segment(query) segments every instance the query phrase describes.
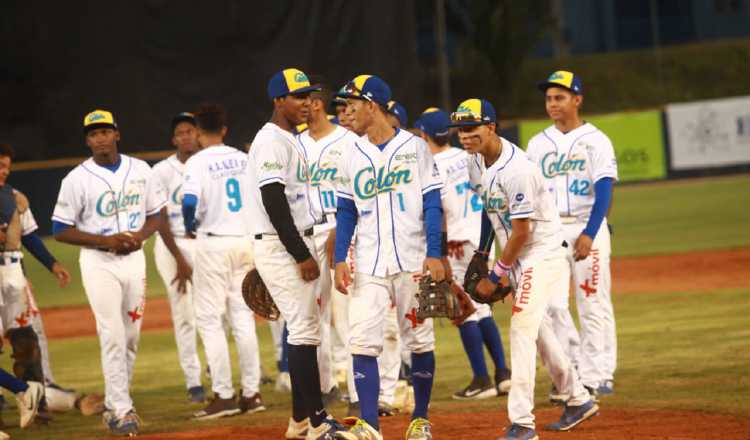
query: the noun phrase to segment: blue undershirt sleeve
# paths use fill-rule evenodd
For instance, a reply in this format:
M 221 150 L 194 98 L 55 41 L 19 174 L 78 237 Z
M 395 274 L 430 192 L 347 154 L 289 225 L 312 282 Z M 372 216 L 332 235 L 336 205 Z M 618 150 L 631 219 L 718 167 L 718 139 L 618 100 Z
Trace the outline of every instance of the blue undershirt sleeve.
M 478 250 L 488 252 L 491 246 L 490 240 L 491 236 L 491 232 L 493 229 L 492 225 L 486 210 L 482 209 L 481 214 L 481 222 L 480 237 L 479 246 Z
M 53 235 L 55 235 L 73 226 L 60 222 L 52 220 L 52 231 Z
M 595 200 L 589 219 L 583 233 L 592 238 L 595 238 L 608 209 L 611 201 L 614 179 L 610 177 L 605 177 L 595 182 L 594 187 Z
M 335 252 L 335 263 L 345 262 L 357 222 L 358 214 L 354 201 L 343 197 L 337 197 L 336 229 Z
M 185 194 L 182 201 L 182 213 L 184 221 L 185 228 L 187 232 L 194 233 L 196 229 L 195 216 L 196 209 L 198 201 L 198 197 L 193 194 Z
M 441 241 L 443 217 L 443 213 L 440 194 L 440 189 L 435 189 L 427 192 L 423 196 L 423 202 L 424 224 L 426 233 L 427 253 L 427 257 L 441 258 Z
M 41 239 L 36 232 L 32 232 L 21 237 L 21 241 L 24 247 L 41 263 L 51 272 L 53 264 L 57 261 L 50 253 Z

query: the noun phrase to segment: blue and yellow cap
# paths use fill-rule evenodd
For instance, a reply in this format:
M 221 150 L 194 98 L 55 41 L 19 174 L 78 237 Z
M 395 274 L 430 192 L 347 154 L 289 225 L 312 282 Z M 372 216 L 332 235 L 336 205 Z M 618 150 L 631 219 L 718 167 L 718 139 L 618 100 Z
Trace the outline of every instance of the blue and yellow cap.
M 274 74 L 269 81 L 267 90 L 269 98 L 272 100 L 276 98 L 283 97 L 287 95 L 303 93 L 319 90 L 322 88 L 317 85 L 311 85 L 306 74 L 300 70 L 295 68 L 288 68 Z
M 433 138 L 440 136 L 447 136 L 449 133 L 449 128 L 451 124 L 451 121 L 449 113 L 436 107 L 430 107 L 424 111 L 415 123 L 415 127 L 429 136 Z
M 547 79 L 547 80 L 538 84 L 539 89 L 544 92 L 550 87 L 561 87 L 568 90 L 577 95 L 582 95 L 583 88 L 581 79 L 573 73 L 568 71 L 560 70 L 551 74 Z
M 87 133 L 92 130 L 100 128 L 106 128 L 117 129 L 117 125 L 111 112 L 104 110 L 97 109 L 89 113 L 84 117 L 83 126 L 84 133 Z
M 352 98 L 365 100 L 377 103 L 386 109 L 392 96 L 391 90 L 387 83 L 377 76 L 371 75 L 359 75 L 344 86 L 344 92 L 337 95 L 347 98 Z
M 450 115 L 451 122 L 450 127 L 475 126 L 496 123 L 496 113 L 494 108 L 491 103 L 483 99 L 474 98 L 466 100 L 459 104 L 455 112 Z
M 408 114 L 404 106 L 396 101 L 392 100 L 388 102 L 387 109 L 388 112 L 393 115 L 399 120 L 400 126 L 404 128 L 408 126 Z

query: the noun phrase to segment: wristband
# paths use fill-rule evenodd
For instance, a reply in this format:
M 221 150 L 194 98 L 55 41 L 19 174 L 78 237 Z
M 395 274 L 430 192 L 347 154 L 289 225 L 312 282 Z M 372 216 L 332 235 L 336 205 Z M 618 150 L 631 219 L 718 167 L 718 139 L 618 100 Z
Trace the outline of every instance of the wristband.
M 447 232 L 442 232 L 441 235 L 441 256 L 445 257 L 446 256 L 448 255 L 448 243 Z
M 490 281 L 497 284 L 502 277 L 506 275 L 511 271 L 511 267 L 504 264 L 499 260 L 498 260 L 490 273 L 488 277 Z

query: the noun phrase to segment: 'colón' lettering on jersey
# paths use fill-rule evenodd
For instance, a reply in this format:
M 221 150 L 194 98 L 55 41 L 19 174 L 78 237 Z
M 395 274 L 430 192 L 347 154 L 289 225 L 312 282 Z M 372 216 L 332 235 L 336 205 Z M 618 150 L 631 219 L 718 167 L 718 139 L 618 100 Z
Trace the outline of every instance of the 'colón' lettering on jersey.
M 551 178 L 560 175 L 564 175 L 570 172 L 581 171 L 585 171 L 586 160 L 582 157 L 574 154 L 569 159 L 564 153 L 558 156 L 557 152 L 549 152 L 543 156 L 541 163 L 542 173 L 547 178 Z
M 105 191 L 99 197 L 96 204 L 96 213 L 102 217 L 109 217 L 117 215 L 119 212 L 126 211 L 128 207 L 138 205 L 140 202 L 140 193 L 133 193 L 125 194 L 121 192 L 109 191 Z
M 400 170 L 398 166 L 391 171 L 386 172 L 385 167 L 380 167 L 375 174 L 373 167 L 366 167 L 357 172 L 354 179 L 354 187 L 356 195 L 361 199 L 369 199 L 376 196 L 379 193 L 385 193 L 393 191 L 398 185 L 413 182 L 410 169 Z

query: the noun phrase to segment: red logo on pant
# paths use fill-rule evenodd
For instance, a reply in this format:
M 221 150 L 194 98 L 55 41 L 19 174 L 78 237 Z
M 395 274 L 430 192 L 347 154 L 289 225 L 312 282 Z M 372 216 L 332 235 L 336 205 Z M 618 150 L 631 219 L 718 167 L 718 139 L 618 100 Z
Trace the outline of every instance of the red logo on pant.
M 16 323 L 21 327 L 27 326 L 29 323 L 25 316 L 25 314 L 22 314 L 15 318 Z
M 519 305 L 527 305 L 528 303 L 532 287 L 533 271 L 533 267 L 528 269 L 522 273 L 521 280 L 518 285 L 520 292 L 516 296 L 516 301 L 512 308 L 512 314 L 520 313 L 524 309 Z
M 131 311 L 128 311 L 127 313 L 130 317 L 133 323 L 134 323 L 143 316 L 142 315 L 138 310 L 138 306 Z
M 412 328 L 416 328 L 418 325 L 423 323 L 424 321 L 417 318 L 416 313 L 416 308 L 412 308 L 410 312 L 405 315 L 405 318 L 411 321 Z
M 583 284 L 578 286 L 584 291 L 587 298 L 592 295 L 596 294 L 599 279 L 600 265 L 599 250 L 591 250 L 592 261 L 591 272 L 592 272 L 591 279 L 591 284 L 589 284 L 589 279 L 586 279 Z

